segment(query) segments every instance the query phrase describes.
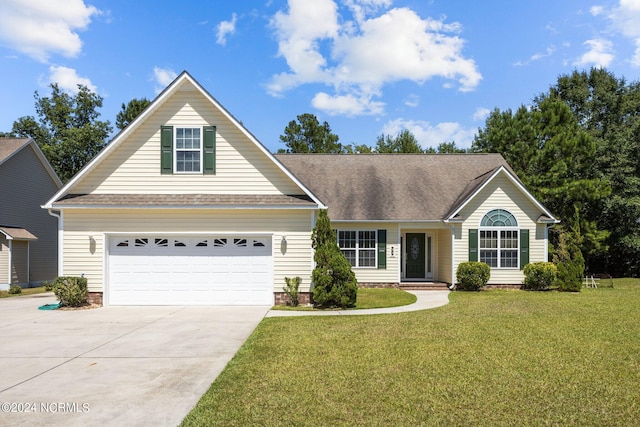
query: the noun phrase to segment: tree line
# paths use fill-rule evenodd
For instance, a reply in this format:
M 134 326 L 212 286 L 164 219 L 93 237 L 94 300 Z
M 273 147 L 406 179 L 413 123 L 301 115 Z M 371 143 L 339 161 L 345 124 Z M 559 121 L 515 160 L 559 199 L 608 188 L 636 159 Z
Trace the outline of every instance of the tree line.
M 563 222 L 558 229 L 568 233 L 563 238 L 568 245 L 578 247 L 589 272 L 605 272 L 618 276 L 640 276 L 640 83 L 627 81 L 604 69 L 594 68 L 559 76 L 557 82 L 546 91 L 536 96 L 530 104 L 503 111 L 496 109 L 489 115 L 483 128 L 479 129 L 470 149 L 459 148 L 453 140 L 424 149 L 410 131 L 405 129 L 396 135 L 379 135 L 374 145 L 342 144 L 327 122 L 320 123 L 315 115 L 306 113 L 289 122 L 279 140 L 285 147 L 277 151 L 285 153 L 475 153 L 492 152 L 501 154 L 529 190 Z M 51 83 L 51 95 L 44 97 L 35 92 L 35 108 L 38 118 L 31 116 L 22 117 L 15 121 L 10 132 L 0 132 L 0 136 L 33 137 L 63 182 L 67 181 L 104 147 L 113 129 L 109 121 L 99 120 L 103 98 L 79 84 L 77 94 L 70 95 Z M 144 98 L 124 102 L 116 118 L 116 127 L 121 130 L 146 108 L 150 101 Z M 561 242 L 557 235 L 552 239 L 556 246 Z
M 286 148 L 279 149 L 277 153 L 314 153 L 347 154 L 390 153 L 464 153 L 468 150 L 457 147 L 455 142 L 442 142 L 435 148 L 431 147 L 423 149 L 414 134 L 405 128 L 396 135 L 387 135 L 383 134 L 377 137 L 375 145 L 358 144 L 352 143 L 344 145 L 339 142 L 339 136 L 333 133 L 329 124 L 325 121 L 321 124 L 315 115 L 308 113 L 297 115 L 297 119 L 289 122 L 280 138 L 280 142 L 284 144 Z

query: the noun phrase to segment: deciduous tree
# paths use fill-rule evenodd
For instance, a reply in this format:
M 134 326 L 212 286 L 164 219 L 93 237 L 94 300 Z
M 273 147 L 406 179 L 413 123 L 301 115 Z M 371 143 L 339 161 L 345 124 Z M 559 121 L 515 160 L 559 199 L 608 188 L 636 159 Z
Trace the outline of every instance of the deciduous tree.
M 72 96 L 60 89 L 56 83 L 50 85 L 51 93 L 50 97 L 41 97 L 37 91 L 33 94 L 36 100 L 35 105 L 38 121 L 32 116 L 22 117 L 13 123 L 12 134 L 21 137 L 31 137 L 36 141 L 62 181 L 66 182 L 100 151 L 106 143 L 106 139 L 112 129 L 109 122 L 99 120 L 100 114 L 98 110 L 102 107 L 103 98 L 89 90 L 86 86 L 78 85 L 78 93 Z

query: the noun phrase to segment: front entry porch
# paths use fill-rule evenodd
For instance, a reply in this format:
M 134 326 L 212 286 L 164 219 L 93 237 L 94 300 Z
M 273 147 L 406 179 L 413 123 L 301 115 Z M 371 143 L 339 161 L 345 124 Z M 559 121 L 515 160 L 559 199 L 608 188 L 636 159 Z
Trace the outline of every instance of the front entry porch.
M 434 232 L 423 230 L 408 230 L 401 233 L 401 258 L 400 262 L 401 272 L 401 282 L 432 282 L 435 276 L 434 269 Z

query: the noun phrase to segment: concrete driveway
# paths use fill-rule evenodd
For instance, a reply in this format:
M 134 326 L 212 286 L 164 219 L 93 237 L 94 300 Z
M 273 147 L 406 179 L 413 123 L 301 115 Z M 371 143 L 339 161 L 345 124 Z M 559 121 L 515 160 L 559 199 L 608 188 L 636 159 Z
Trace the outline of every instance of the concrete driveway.
M 171 426 L 178 424 L 191 409 L 269 310 L 269 307 L 110 307 L 73 311 L 48 311 L 36 310 L 41 305 L 56 302 L 51 293 L 31 296 L 0 299 L 0 426 L 15 426 L 61 425 L 70 426 L 103 425 Z

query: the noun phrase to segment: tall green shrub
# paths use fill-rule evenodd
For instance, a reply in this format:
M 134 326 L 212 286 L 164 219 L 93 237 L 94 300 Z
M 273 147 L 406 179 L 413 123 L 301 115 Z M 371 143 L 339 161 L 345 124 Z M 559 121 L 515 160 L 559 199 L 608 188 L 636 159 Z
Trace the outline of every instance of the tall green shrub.
M 357 294 L 357 281 L 350 264 L 337 246 L 336 236 L 333 230 L 326 210 L 321 210 L 319 214 L 312 235 L 312 246 L 315 251 L 314 258 L 316 265 L 312 273 L 314 305 L 322 307 L 339 307 L 343 308 L 355 306 Z
M 523 271 L 525 276 L 523 288 L 529 290 L 540 291 L 548 289 L 555 284 L 557 277 L 557 269 L 556 265 L 550 262 L 536 262 L 532 263 L 526 264 Z
M 456 273 L 457 285 L 461 290 L 470 291 L 478 291 L 487 284 L 490 278 L 490 268 L 488 264 L 481 262 L 463 262 L 458 265 Z
M 580 247 L 580 235 L 576 230 L 572 229 L 567 230 L 562 228 L 559 233 L 557 246 L 554 251 L 553 260 L 557 267 L 557 280 L 558 290 L 562 291 L 577 292 L 581 290 L 584 273 L 584 259 Z

